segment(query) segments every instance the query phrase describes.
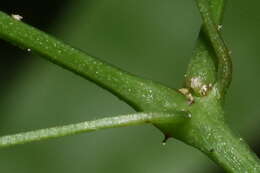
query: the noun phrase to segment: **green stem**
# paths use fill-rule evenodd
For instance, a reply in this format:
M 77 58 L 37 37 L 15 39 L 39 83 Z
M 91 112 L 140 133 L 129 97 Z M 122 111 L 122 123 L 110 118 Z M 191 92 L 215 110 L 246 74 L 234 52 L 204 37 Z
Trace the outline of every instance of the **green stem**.
M 260 162 L 256 155 L 254 154 L 242 138 L 233 134 L 229 127 L 226 124 L 224 118 L 224 114 L 221 102 L 218 98 L 218 92 L 216 87 L 214 87 L 207 97 L 195 97 L 195 103 L 191 106 L 189 110 L 192 114 L 192 119 L 188 122 L 181 126 L 177 127 L 172 130 L 171 134 L 174 134 L 174 137 L 181 140 L 190 145 L 197 148 L 203 152 L 207 155 L 220 166 L 228 172 L 233 173 L 260 173 Z
M 224 10 L 226 2 L 226 0 L 208 0 L 209 2 L 211 12 L 213 19 L 217 25 L 218 24 L 221 25 L 223 18 L 224 14 Z
M 152 123 L 165 133 L 166 137 L 174 137 L 183 141 L 186 143 L 199 149 L 220 165 L 227 171 L 233 173 L 253 173 L 260 172 L 259 160 L 250 150 L 246 144 L 238 137 L 232 134 L 230 130 L 225 123 L 223 109 L 219 99 L 219 93 L 223 96 L 227 89 L 231 80 L 231 74 L 232 68 L 229 53 L 217 29 L 217 24 L 221 19 L 224 0 L 210 0 L 211 5 L 208 0 L 197 0 L 198 5 L 204 21 L 203 28 L 203 32 L 200 38 L 200 43 L 202 47 L 198 47 L 198 52 L 204 52 L 202 57 L 200 53 L 195 55 L 199 60 L 194 62 L 200 64 L 195 70 L 191 72 L 191 76 L 196 75 L 200 77 L 205 74 L 208 75 L 204 80 L 215 83 L 215 65 L 213 61 L 213 55 L 208 53 L 211 52 L 211 43 L 218 60 L 216 80 L 216 85 L 212 85 L 208 93 L 202 97 L 198 97 L 191 95 L 186 95 L 193 98 L 193 103 L 187 101 L 183 95 L 171 89 L 150 81 L 138 78 L 88 55 L 67 45 L 36 29 L 10 17 L 5 14 L 0 12 L 0 38 L 4 39 L 29 51 L 29 50 L 42 55 L 47 59 L 87 79 L 92 81 L 115 94 L 138 110 L 142 110 L 156 112 L 164 112 L 170 114 L 152 113 L 144 113 L 107 118 L 65 126 L 39 130 L 1 137 L 0 140 L 0 147 L 5 147 L 18 144 L 79 133 L 84 132 L 88 132 L 101 129 L 148 123 Z M 200 74 L 195 71 L 201 68 L 200 66 L 206 66 Z M 192 118 L 188 121 L 187 111 L 192 113 Z M 209 62 L 203 64 L 201 62 L 205 56 Z M 185 110 L 185 112 L 176 112 L 176 110 Z M 213 70 L 209 74 L 207 70 Z
M 191 106 L 189 110 L 192 114 L 192 120 L 188 123 L 178 129 L 173 129 L 176 139 L 177 138 L 192 146 L 196 147 L 207 155 L 220 166 L 224 168 L 227 172 L 234 173 L 255 173 L 260 172 L 260 162 L 256 155 L 252 152 L 246 143 L 239 137 L 233 134 L 226 124 L 222 105 L 219 93 L 223 97 L 231 81 L 232 69 L 232 64 L 228 49 L 226 47 L 221 37 L 218 29 L 222 19 L 224 4 L 225 0 L 196 0 L 203 19 L 203 24 L 199 39 L 198 45 L 195 51 L 195 55 L 190 64 L 188 70 L 189 77 L 199 77 L 203 79 L 204 84 L 214 81 L 213 71 L 215 68 L 212 64 L 215 56 L 217 56 L 217 62 L 215 67 L 218 67 L 216 79 L 216 83 L 214 86 L 205 97 L 195 97 L 195 103 Z
M 260 162 L 255 153 L 251 151 L 249 147 L 242 138 L 240 138 L 232 133 L 230 129 L 226 125 L 225 123 L 220 123 L 220 121 L 216 121 L 208 120 L 207 125 L 201 126 L 196 126 L 197 128 L 193 130 L 196 131 L 199 135 L 198 134 L 194 141 L 194 136 L 191 141 L 191 139 L 186 139 L 190 145 L 198 148 L 202 151 L 207 155 L 220 166 L 230 173 L 260 173 Z
M 48 60 L 73 72 L 85 78 L 94 82 L 100 86 L 108 90 L 126 102 L 139 111 L 159 111 L 158 108 L 162 111 L 174 108 L 175 109 L 181 110 L 185 101 L 184 96 L 177 92 L 160 84 L 147 80 L 145 80 L 130 74 L 97 59 L 58 40 L 20 21 L 13 18 L 2 12 L 0 12 L 0 38 L 1 38 L 26 50 L 30 52 L 33 52 L 41 55 Z
M 260 162 L 255 153 L 251 151 L 251 150 L 244 140 L 233 134 L 231 130 L 225 123 L 219 124 L 212 122 L 214 124 L 208 124 L 209 129 L 199 129 L 202 130 L 206 130 L 203 132 L 201 131 L 203 138 L 199 139 L 200 140 L 199 145 L 201 150 L 205 153 L 213 160 L 217 163 L 228 172 L 233 173 L 260 173 Z
M 110 117 L 92 121 L 88 121 L 75 124 L 49 128 L 26 132 L 0 137 L 0 148 L 5 147 L 37 141 L 71 135 L 95 131 L 103 129 L 121 127 L 137 125 L 148 123 L 156 123 L 165 124 L 170 123 L 177 126 L 182 123 L 187 121 L 190 117 L 188 113 L 184 112 L 176 112 L 171 114 L 155 113 L 138 113 L 114 117 Z
M 196 0 L 200 12 L 203 20 L 203 30 L 206 34 L 212 45 L 218 58 L 218 72 L 217 81 L 218 85 L 221 95 L 225 95 L 226 91 L 228 88 L 231 82 L 232 78 L 232 63 L 230 55 L 230 52 L 226 46 L 219 32 L 219 29 L 218 22 L 214 21 L 214 17 L 211 10 L 209 2 L 209 0 Z
M 185 81 L 185 87 L 190 88 L 191 88 L 194 94 L 198 96 L 204 96 L 208 93 L 202 92 L 203 87 L 209 88 L 216 83 L 217 73 L 217 60 L 215 52 L 210 42 L 207 37 L 206 33 L 202 30 L 202 26 L 200 33 L 199 31 L 199 36 L 188 67 L 186 74 Z M 210 7 L 214 21 L 221 26 L 224 11 L 225 1 L 226 0 L 210 0 Z

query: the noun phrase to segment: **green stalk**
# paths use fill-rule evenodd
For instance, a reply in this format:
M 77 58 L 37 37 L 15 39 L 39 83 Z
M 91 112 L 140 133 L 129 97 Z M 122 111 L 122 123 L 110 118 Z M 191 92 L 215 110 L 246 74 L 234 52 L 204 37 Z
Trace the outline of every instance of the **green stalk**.
M 99 120 L 64 126 L 27 132 L 14 135 L 6 136 L 0 138 L 0 147 L 8 146 L 56 137 L 91 131 L 99 129 L 117 127 L 147 123 L 152 123 L 162 130 L 167 137 L 174 137 L 202 151 L 214 161 L 228 172 L 235 173 L 255 173 L 260 172 L 260 164 L 258 159 L 241 138 L 234 135 L 225 123 L 221 97 L 223 97 L 231 81 L 232 67 L 230 55 L 218 31 L 218 26 L 222 17 L 224 4 L 224 0 L 196 0 L 203 19 L 203 24 L 198 43 L 194 56 L 189 66 L 186 81 L 186 86 L 192 89 L 193 93 L 182 90 L 182 94 L 155 82 L 145 80 L 129 74 L 119 69 L 105 63 L 65 44 L 48 35 L 5 14 L 0 12 L 0 38 L 10 42 L 28 51 L 31 51 L 44 56 L 47 60 L 51 61 L 97 84 L 110 91 L 138 110 L 142 110 L 154 112 L 161 112 L 157 115 L 145 114 L 139 114 L 108 118 Z M 187 112 L 191 113 L 192 117 L 188 122 L 187 119 Z M 181 115 L 177 114 L 182 111 Z
M 171 133 L 176 135 L 174 137 L 190 145 L 199 149 L 220 166 L 230 173 L 260 173 L 260 162 L 256 155 L 254 154 L 242 138 L 233 134 L 231 130 L 226 124 L 224 118 L 224 114 L 222 106 L 221 100 L 218 99 L 219 95 L 218 90 L 215 86 L 212 90 L 207 97 L 195 97 L 195 103 L 191 106 L 189 110 L 192 114 L 192 119 L 188 123 L 176 128 L 172 129 Z
M 174 110 L 176 109 L 181 110 L 186 102 L 184 96 L 174 90 L 157 83 L 137 77 L 104 62 L 70 46 L 54 38 L 39 30 L 11 17 L 3 12 L 0 12 L 0 38 L 1 38 L 27 51 L 42 55 L 46 59 L 89 80 L 94 82 L 98 85 L 111 92 L 139 111 L 159 111 Z
M 218 19 L 222 19 L 217 14 L 213 15 L 213 13 L 211 9 L 209 0 L 201 0 L 196 0 L 200 12 L 203 20 L 203 26 L 202 28 L 204 32 L 209 40 L 212 46 L 213 47 L 218 60 L 218 71 L 217 80 L 219 91 L 220 92 L 222 96 L 224 96 L 231 82 L 232 78 L 232 63 L 230 55 L 230 52 L 224 42 L 219 32 L 219 26 L 218 23 L 220 22 L 215 20 Z M 216 0 L 210 0 L 214 2 Z M 220 10 L 219 13 L 221 14 Z
M 224 96 L 231 81 L 232 69 L 232 65 L 229 52 L 220 35 L 218 25 L 221 21 L 224 7 L 224 0 L 196 0 L 203 19 L 203 24 L 199 39 L 198 45 L 199 45 L 195 51 L 195 55 L 188 68 L 189 76 L 207 79 L 203 81 L 202 85 L 207 85 L 207 80 L 211 82 L 215 80 L 213 86 L 206 95 L 197 97 L 194 98 L 194 103 L 189 110 L 192 114 L 192 120 L 188 123 L 178 129 L 172 129 L 172 133 L 175 132 L 175 137 L 194 147 L 196 147 L 207 155 L 214 161 L 228 172 L 233 173 L 255 173 L 260 172 L 260 162 L 256 155 L 253 153 L 243 139 L 233 134 L 232 132 L 226 124 L 224 117 L 224 112 L 220 98 Z M 216 70 L 216 78 L 212 75 L 214 71 L 212 70 Z M 217 58 L 214 66 L 212 65 L 215 57 Z M 202 71 L 198 66 L 203 66 Z
M 202 88 L 204 87 L 208 88 L 208 92 L 210 90 L 211 86 L 212 86 L 216 83 L 217 79 L 217 74 L 218 60 L 216 56 L 215 52 L 203 29 L 203 25 L 199 33 L 198 39 L 189 64 L 188 67 L 185 77 L 185 87 L 190 88 L 195 95 L 199 96 L 203 96 L 207 95 L 207 92 L 202 93 Z M 210 9 L 214 20 L 219 26 L 221 29 L 222 25 L 221 24 L 223 16 L 225 4 L 225 0 L 209 0 L 210 5 Z
M 147 123 L 159 123 L 163 124 L 166 123 L 171 122 L 171 124 L 177 126 L 187 121 L 190 117 L 188 113 L 182 112 L 176 112 L 171 114 L 155 113 L 138 113 L 113 117 L 104 118 L 97 120 L 83 122 L 75 124 L 67 125 L 63 126 L 37 130 L 10 135 L 0 137 L 0 148 L 13 146 L 14 145 L 22 144 L 31 142 L 38 141 L 65 136 L 95 131 L 103 129 L 130 126 L 137 125 L 141 125 Z

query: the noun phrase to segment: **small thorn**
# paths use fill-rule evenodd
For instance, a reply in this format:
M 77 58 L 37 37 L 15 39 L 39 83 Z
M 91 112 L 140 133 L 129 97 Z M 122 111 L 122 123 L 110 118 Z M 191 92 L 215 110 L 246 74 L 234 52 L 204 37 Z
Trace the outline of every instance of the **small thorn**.
M 164 137 L 163 142 L 162 140 L 162 145 L 165 146 L 166 144 L 166 143 L 171 136 L 166 134 Z

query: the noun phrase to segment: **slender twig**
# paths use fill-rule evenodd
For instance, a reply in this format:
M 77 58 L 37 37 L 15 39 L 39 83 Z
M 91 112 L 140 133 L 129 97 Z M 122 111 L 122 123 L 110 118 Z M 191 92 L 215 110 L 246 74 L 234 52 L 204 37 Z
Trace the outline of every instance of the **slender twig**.
M 121 127 L 137 125 L 148 123 L 155 123 L 157 124 L 170 123 L 177 126 L 177 125 L 186 121 L 191 117 L 187 112 L 176 112 L 171 114 L 157 113 L 138 113 L 126 115 L 105 118 L 97 120 L 81 122 L 81 123 L 74 124 L 62 126 L 43 129 L 26 132 L 0 137 L 0 148 L 5 147 L 37 141 L 53 138 L 56 138 L 64 136 L 73 135 L 79 133 L 84 133 L 103 129 Z

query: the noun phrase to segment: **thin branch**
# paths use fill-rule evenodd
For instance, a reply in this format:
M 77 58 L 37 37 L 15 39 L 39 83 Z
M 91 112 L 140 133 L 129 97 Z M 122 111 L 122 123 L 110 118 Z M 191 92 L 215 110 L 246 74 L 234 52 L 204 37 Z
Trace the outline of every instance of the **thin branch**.
M 157 83 L 137 77 L 104 62 L 70 46 L 54 38 L 39 30 L 20 21 L 16 18 L 11 17 L 3 12 L 0 12 L 0 38 L 1 38 L 27 51 L 42 55 L 46 59 L 91 81 L 111 92 L 139 111 L 158 111 L 159 106 L 163 111 L 169 107 L 184 109 L 179 105 L 185 102 L 185 98 L 178 92 Z
M 224 95 L 231 82 L 232 78 L 232 63 L 230 55 L 230 52 L 226 46 L 219 32 L 219 27 L 214 20 L 208 0 L 196 0 L 200 12 L 203 20 L 203 29 L 211 43 L 213 47 L 218 58 L 218 73 L 217 80 L 219 88 L 221 94 Z
M 147 123 L 166 124 L 170 124 L 173 126 L 177 126 L 191 118 L 191 116 L 186 112 L 176 112 L 171 114 L 157 113 L 138 113 L 132 114 L 113 117 L 109 117 L 97 120 L 83 122 L 75 124 L 49 128 L 19 133 L 0 137 L 0 148 L 21 144 L 53 138 L 56 138 L 64 136 L 74 135 L 74 134 L 90 132 L 110 128 L 123 127 L 128 126 L 139 125 Z

